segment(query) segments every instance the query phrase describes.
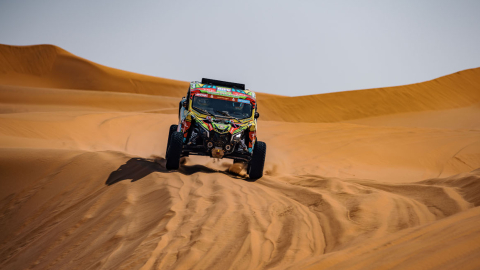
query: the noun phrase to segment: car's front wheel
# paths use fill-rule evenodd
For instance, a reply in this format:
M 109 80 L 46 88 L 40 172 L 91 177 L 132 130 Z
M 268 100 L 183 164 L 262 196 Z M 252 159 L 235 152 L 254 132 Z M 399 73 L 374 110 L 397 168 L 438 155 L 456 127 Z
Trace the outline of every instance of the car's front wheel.
M 172 134 L 177 131 L 178 125 L 171 125 L 169 131 L 168 137 L 167 148 L 165 158 L 166 160 L 168 157 L 168 148 L 170 144 Z
M 266 143 L 259 141 L 257 141 L 254 149 L 251 161 L 249 163 L 248 170 L 249 178 L 255 180 L 261 178 L 263 175 L 264 166 L 266 154 Z
M 183 145 L 183 133 L 181 132 L 176 132 L 176 131 L 172 133 L 169 144 L 167 147 L 166 167 L 168 170 L 177 169 L 179 168 Z

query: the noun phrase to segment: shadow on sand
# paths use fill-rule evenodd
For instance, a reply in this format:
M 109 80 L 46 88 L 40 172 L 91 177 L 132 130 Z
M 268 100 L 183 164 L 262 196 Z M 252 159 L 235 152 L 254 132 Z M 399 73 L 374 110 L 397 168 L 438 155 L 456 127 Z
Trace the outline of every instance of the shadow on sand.
M 166 173 L 179 172 L 185 175 L 191 175 L 198 172 L 209 173 L 220 173 L 231 176 L 233 178 L 248 180 L 247 178 L 231 173 L 227 170 L 227 171 L 216 170 L 202 165 L 186 165 L 182 164 L 178 170 L 167 170 L 165 166 L 166 160 L 163 158 L 152 159 L 138 158 L 132 158 L 110 174 L 105 184 L 109 186 L 124 180 L 130 180 L 134 182 L 145 177 L 154 172 Z M 184 161 L 180 163 L 186 163 Z

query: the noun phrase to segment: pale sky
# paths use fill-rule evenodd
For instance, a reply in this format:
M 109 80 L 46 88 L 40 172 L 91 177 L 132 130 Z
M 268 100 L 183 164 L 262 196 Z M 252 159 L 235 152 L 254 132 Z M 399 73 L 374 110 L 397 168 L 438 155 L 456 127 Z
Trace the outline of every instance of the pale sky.
M 293 96 L 400 85 L 425 81 L 462 70 L 480 66 L 480 1 L 445 0 L 359 1 L 320 1 L 308 0 L 286 1 L 225 1 L 215 0 L 207 1 L 159 0 L 155 1 L 93 0 L 74 1 L 62 0 L 0 0 L 0 43 L 12 45 L 54 44 L 76 55 L 107 66 L 149 75 L 187 81 L 199 80 L 203 77 L 242 83 L 254 91 Z

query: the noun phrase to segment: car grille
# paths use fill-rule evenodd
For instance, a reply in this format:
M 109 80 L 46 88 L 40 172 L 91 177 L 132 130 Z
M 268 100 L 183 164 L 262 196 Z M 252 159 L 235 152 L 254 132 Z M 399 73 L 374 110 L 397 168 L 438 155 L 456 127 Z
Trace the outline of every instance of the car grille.
M 230 142 L 230 137 L 231 135 L 229 133 L 225 134 L 220 134 L 215 132 L 213 135 L 212 140 L 215 146 L 224 148 L 223 147 Z

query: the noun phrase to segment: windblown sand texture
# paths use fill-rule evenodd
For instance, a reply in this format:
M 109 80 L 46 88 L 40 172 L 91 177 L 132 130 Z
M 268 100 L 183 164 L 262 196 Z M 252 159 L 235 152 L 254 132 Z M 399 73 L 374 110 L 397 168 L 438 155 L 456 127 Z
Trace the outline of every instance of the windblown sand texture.
M 267 143 L 266 175 L 255 182 L 247 181 L 241 168 L 232 167 L 232 161 L 197 157 L 187 158 L 179 171 L 166 171 L 164 157 L 169 125 L 177 123 L 178 99 L 185 94 L 188 83 L 146 76 L 105 67 L 80 58 L 54 46 L 45 45 L 21 47 L 0 45 L 0 269 L 443 269 L 480 269 L 480 96 L 480 68 L 463 71 L 427 82 L 404 86 L 298 97 L 285 97 L 259 93 L 259 139 Z

